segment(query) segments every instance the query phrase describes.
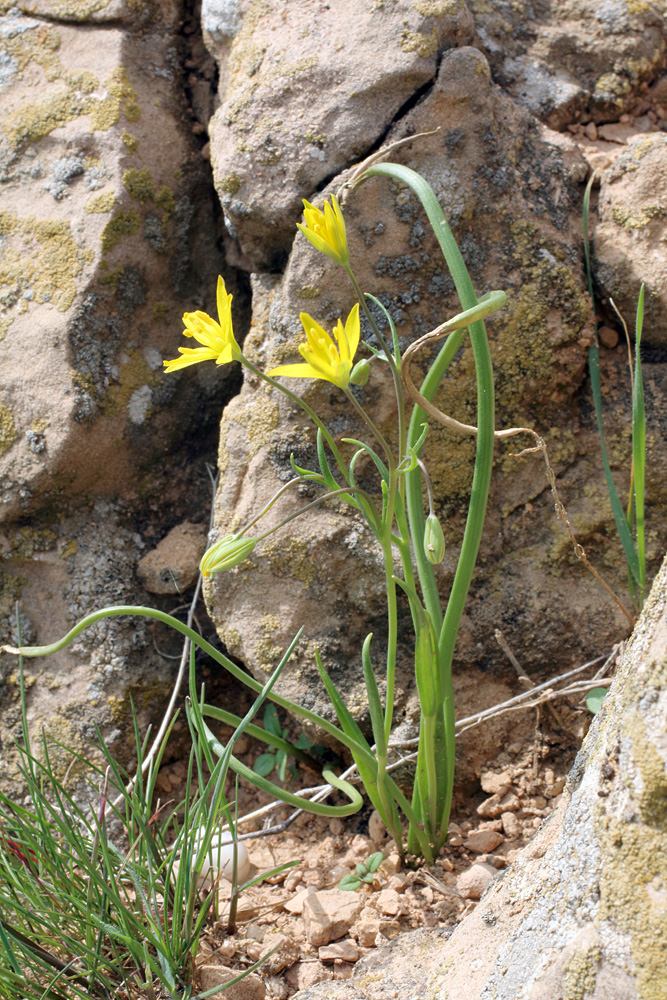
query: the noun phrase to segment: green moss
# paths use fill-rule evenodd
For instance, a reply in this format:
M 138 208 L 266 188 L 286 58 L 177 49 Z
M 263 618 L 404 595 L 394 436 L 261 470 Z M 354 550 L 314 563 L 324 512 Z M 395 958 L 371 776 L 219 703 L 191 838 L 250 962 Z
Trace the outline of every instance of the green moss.
M 95 103 L 90 112 L 91 120 L 91 126 L 93 130 L 107 130 L 120 121 L 121 112 L 128 122 L 137 122 L 140 117 L 140 110 L 136 91 L 130 82 L 125 67 L 117 66 L 105 83 L 105 87 L 108 93 L 106 97 Z
M 9 408 L 0 403 L 0 456 L 4 455 L 12 446 L 18 438 L 13 416 Z
M 592 994 L 595 988 L 597 975 L 601 954 L 599 946 L 593 946 L 585 949 L 577 949 L 568 961 L 563 971 L 564 991 L 564 1000 L 585 1000 L 586 994 Z
M 138 139 L 125 129 L 120 137 L 127 149 L 129 154 L 136 154 L 138 147 Z
M 164 319 L 168 311 L 168 306 L 166 302 L 162 301 L 158 301 L 153 304 L 152 311 L 154 319 L 159 322 Z
M 400 46 L 403 51 L 407 53 L 416 52 L 420 57 L 427 58 L 437 53 L 438 47 L 438 33 L 435 26 L 428 35 L 418 32 L 414 32 L 407 30 L 402 31 Z
M 85 208 L 86 213 L 91 214 L 102 214 L 112 211 L 115 205 L 115 195 L 113 191 L 101 192 L 95 195 L 86 203 Z
M 136 211 L 119 209 L 105 227 L 101 237 L 101 245 L 102 253 L 106 255 L 118 244 L 123 237 L 136 234 L 139 230 L 141 223 L 140 217 Z
M 122 275 L 123 271 L 123 267 L 120 263 L 110 271 L 99 278 L 100 285 L 109 286 L 114 292 L 118 281 Z
M 231 196 L 235 195 L 241 187 L 242 181 L 238 174 L 232 173 L 221 178 L 216 184 L 218 190 Z

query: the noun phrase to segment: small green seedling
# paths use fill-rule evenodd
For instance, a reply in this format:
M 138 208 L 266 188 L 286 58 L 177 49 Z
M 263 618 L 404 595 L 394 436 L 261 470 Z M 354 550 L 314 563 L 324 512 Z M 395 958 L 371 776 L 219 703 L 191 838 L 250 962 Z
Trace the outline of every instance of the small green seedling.
M 287 770 L 287 754 L 281 749 L 274 752 L 264 752 L 256 760 L 253 766 L 253 771 L 263 777 L 267 777 L 273 770 L 277 770 L 280 782 L 285 782 Z M 288 730 L 282 728 L 276 708 L 273 704 L 268 704 L 265 709 L 263 717 L 263 722 L 265 730 L 282 739 L 286 739 L 288 735 Z M 293 764 L 290 769 L 294 776 L 295 769 Z
M 293 778 L 297 777 L 297 768 L 295 764 L 287 765 L 288 756 L 284 750 L 278 749 L 274 751 L 262 753 L 256 760 L 253 766 L 254 773 L 266 778 L 275 769 L 281 782 L 285 782 L 288 769 Z M 281 726 L 277 711 L 273 704 L 268 704 L 265 710 L 263 718 L 264 729 L 268 732 L 283 740 L 288 740 L 288 729 Z M 312 745 L 303 732 L 292 746 L 315 755 L 322 753 L 325 748 Z
M 375 852 L 367 858 L 365 862 L 357 864 L 355 873 L 349 873 L 344 876 L 339 883 L 338 888 L 345 891 L 356 891 L 363 883 L 372 884 L 373 880 L 373 875 L 378 869 L 384 859 L 383 852 Z
M 586 696 L 586 705 L 589 711 L 594 715 L 599 711 L 608 692 L 607 687 L 599 687 L 589 690 Z

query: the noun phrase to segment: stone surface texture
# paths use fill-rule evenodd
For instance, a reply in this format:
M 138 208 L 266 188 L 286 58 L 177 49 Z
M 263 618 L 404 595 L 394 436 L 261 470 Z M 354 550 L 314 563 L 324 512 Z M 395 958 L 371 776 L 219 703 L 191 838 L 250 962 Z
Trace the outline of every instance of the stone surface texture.
M 501 0 L 490 4 L 483 0 L 471 0 L 469 5 L 475 20 L 476 42 L 489 58 L 497 81 L 539 118 L 557 129 L 585 113 L 593 122 L 615 121 L 628 108 L 639 85 L 656 79 L 665 66 L 667 8 L 662 0 L 652 4 L 641 0 L 611 0 L 602 4 L 594 0 L 554 0 L 548 3 Z
M 472 18 L 463 0 L 378 3 L 327 4 L 317 0 L 282 0 L 272 3 L 243 0 L 238 3 L 206 3 L 204 10 L 204 34 L 221 70 L 221 104 L 210 125 L 211 157 L 216 187 L 224 210 L 227 229 L 254 270 L 280 270 L 294 238 L 294 222 L 298 219 L 302 202 L 327 179 L 366 154 L 406 102 L 432 81 L 441 52 L 472 39 Z
M 667 344 L 667 258 L 665 252 L 667 241 L 667 136 L 662 132 L 638 138 L 625 149 L 615 163 L 602 173 L 598 206 L 599 222 L 593 232 L 595 276 L 604 295 L 612 297 L 633 332 L 639 290 L 643 282 L 645 286 L 643 341 L 644 345 L 664 348 Z
M 180 314 L 196 299 L 210 302 L 218 269 L 224 266 L 211 227 L 197 229 L 203 216 L 210 218 L 213 205 L 204 165 L 186 118 L 174 24 L 179 6 L 170 0 L 160 5 L 160 15 L 139 25 L 123 23 L 114 4 L 113 21 L 79 25 L 87 10 L 106 11 L 106 3 L 54 3 L 31 5 L 30 15 L 14 7 L 0 16 L 1 95 L 0 130 L 0 340 L 0 519 L 13 519 L 64 494 L 127 492 L 143 468 L 170 449 L 206 405 L 222 397 L 214 373 L 200 372 L 186 382 L 162 376 L 162 359 L 174 356 L 179 340 Z

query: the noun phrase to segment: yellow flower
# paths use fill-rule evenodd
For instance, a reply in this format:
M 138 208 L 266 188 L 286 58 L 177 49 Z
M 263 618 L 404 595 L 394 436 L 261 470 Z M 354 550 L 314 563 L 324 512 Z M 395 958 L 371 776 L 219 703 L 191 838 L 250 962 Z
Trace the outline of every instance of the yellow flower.
M 305 225 L 297 223 L 297 228 L 302 232 L 313 246 L 330 257 L 346 269 L 349 264 L 349 252 L 347 243 L 345 222 L 336 196 L 332 194 L 332 205 L 325 201 L 323 212 L 304 199 L 304 207 Z
M 283 365 L 272 370 L 267 374 L 324 379 L 345 390 L 349 384 L 354 355 L 357 349 L 360 337 L 359 305 L 356 303 L 349 315 L 344 327 L 340 318 L 334 328 L 331 336 L 307 314 L 301 313 L 300 317 L 308 343 L 299 345 L 299 351 L 306 364 Z
M 185 313 L 183 317 L 185 328 L 183 335 L 193 338 L 204 346 L 196 348 L 179 347 L 181 357 L 163 362 L 166 372 L 172 372 L 202 361 L 213 360 L 219 365 L 242 359 L 241 351 L 234 337 L 231 314 L 232 295 L 227 293 L 223 279 L 219 275 L 217 287 L 217 302 L 219 323 L 205 312 Z

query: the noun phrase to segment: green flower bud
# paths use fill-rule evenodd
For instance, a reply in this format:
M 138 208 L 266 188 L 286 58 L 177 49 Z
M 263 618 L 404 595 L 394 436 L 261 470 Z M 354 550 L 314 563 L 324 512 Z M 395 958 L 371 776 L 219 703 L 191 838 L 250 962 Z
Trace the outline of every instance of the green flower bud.
M 254 549 L 256 545 L 256 540 L 252 538 L 245 538 L 232 534 L 226 536 L 209 548 L 204 555 L 200 563 L 200 571 L 204 577 L 210 577 L 216 573 L 228 570 L 242 562 Z
M 445 539 L 442 527 L 437 517 L 433 514 L 429 514 L 426 520 L 424 538 L 424 550 L 427 560 L 434 565 L 441 563 L 444 557 L 445 551 Z
M 369 379 L 370 371 L 370 363 L 368 359 L 362 359 L 356 363 L 350 375 L 350 383 L 354 385 L 361 386 L 366 385 Z

